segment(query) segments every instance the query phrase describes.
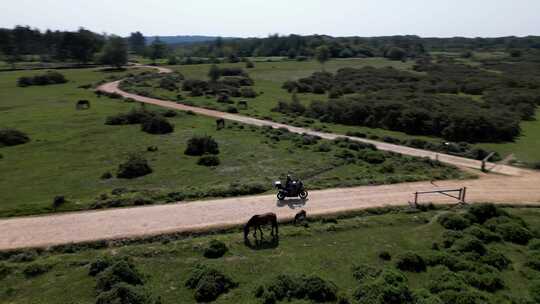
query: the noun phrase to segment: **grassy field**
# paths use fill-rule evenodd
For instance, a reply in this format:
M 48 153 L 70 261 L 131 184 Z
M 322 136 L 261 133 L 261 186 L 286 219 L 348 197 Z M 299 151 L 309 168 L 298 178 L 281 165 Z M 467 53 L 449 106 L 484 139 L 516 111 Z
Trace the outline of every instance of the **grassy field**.
M 321 65 L 315 61 L 298 62 L 290 61 L 280 62 L 256 62 L 254 69 L 245 69 L 255 81 L 254 90 L 261 94 L 254 99 L 247 99 L 249 106 L 247 110 L 239 109 L 242 114 L 274 120 L 280 122 L 308 126 L 312 128 L 341 133 L 345 133 L 350 131 L 363 133 L 380 137 L 389 136 L 401 139 L 418 138 L 433 142 L 440 141 L 440 138 L 423 136 L 413 136 L 400 132 L 381 129 L 356 126 L 347 126 L 329 123 L 321 123 L 316 121 L 312 124 L 301 120 L 287 117 L 280 113 L 272 112 L 271 109 L 276 106 L 278 100 L 290 100 L 291 96 L 280 86 L 287 80 L 296 79 L 310 75 L 314 72 L 321 70 Z M 530 164 L 540 162 L 540 153 L 538 137 L 539 119 L 535 121 L 522 122 L 523 135 L 514 143 L 490 144 L 480 144 L 475 146 L 498 152 L 503 158 L 513 153 L 518 161 Z M 364 66 L 383 67 L 391 67 L 401 70 L 412 71 L 413 62 L 392 61 L 382 58 L 374 58 L 360 59 L 342 59 L 332 60 L 325 64 L 325 71 L 334 72 L 340 68 L 347 67 L 359 68 Z M 179 71 L 188 78 L 207 79 L 207 73 L 210 65 L 190 65 L 186 66 L 170 66 L 175 70 Z M 189 102 L 195 105 L 225 110 L 228 106 L 205 97 L 188 97 Z M 298 94 L 299 100 L 306 105 L 313 100 L 325 100 L 327 95 L 305 94 Z M 177 94 L 157 89 L 156 94 L 166 99 L 174 99 Z M 504 53 L 474 53 L 482 58 L 501 57 Z M 244 67 L 243 63 L 235 64 L 220 64 L 224 67 Z M 478 96 L 474 96 L 474 100 L 482 101 Z M 440 55 L 449 56 L 448 52 Z
M 2 117 L 0 128 L 11 127 L 27 133 L 32 140 L 24 145 L 0 148 L 3 157 L 0 161 L 0 217 L 50 212 L 54 196 L 65 196 L 68 202 L 61 207 L 59 211 L 88 209 L 95 203 L 99 195 L 117 189 L 135 190 L 128 196 L 140 196 L 152 202 L 162 202 L 177 199 L 166 196 L 172 192 L 191 193 L 195 198 L 214 193 L 221 197 L 233 183 L 239 185 L 258 183 L 268 191 L 271 187 L 271 182 L 289 172 L 305 179 L 309 189 L 346 186 L 389 183 L 437 178 L 459 178 L 465 176 L 453 168 L 433 166 L 424 161 L 387 155 L 385 163 L 374 165 L 361 161 L 347 161 L 336 155 L 345 150 L 331 145 L 329 152 L 318 152 L 319 143 L 302 146 L 300 136 L 271 133 L 267 130 L 232 124 L 226 130 L 216 131 L 213 119 L 181 113 L 169 120 L 175 125 L 175 132 L 168 135 L 152 135 L 142 132 L 139 125 L 111 126 L 104 124 L 106 117 L 138 108 L 138 104 L 103 97 L 98 99 L 91 90 L 81 89 L 79 85 L 92 84 L 107 78 L 118 77 L 122 74 L 85 69 L 81 70 L 62 70 L 69 82 L 61 85 L 21 88 L 16 86 L 17 77 L 39 73 L 40 72 L 17 72 L 3 73 L 0 82 L 0 109 Z M 198 158 L 184 155 L 187 141 L 192 135 L 212 135 L 219 142 L 221 166 L 210 168 L 197 165 Z M 149 161 L 155 173 L 134 180 L 100 178 L 105 171 L 114 174 L 119 164 L 124 161 L 129 153 L 142 153 Z M 91 102 L 91 110 L 76 111 L 75 102 L 84 98 Z M 149 146 L 158 146 L 158 152 L 147 152 Z M 393 167 L 393 173 L 387 172 L 387 166 Z M 149 106 L 147 110 L 157 110 Z
M 222 234 L 143 244 L 138 244 L 95 250 L 87 250 L 73 253 L 43 254 L 30 262 L 15 262 L 22 260 L 21 255 L 9 258 L 2 263 L 11 270 L 4 278 L 0 277 L 0 303 L 34 304 L 95 303 L 95 278 L 88 275 L 90 263 L 104 255 L 129 257 L 137 269 L 144 275 L 145 287 L 155 296 L 161 297 L 161 303 L 195 303 L 193 291 L 184 286 L 192 268 L 201 263 L 217 269 L 239 283 L 238 287 L 219 297 L 215 303 L 264 303 L 255 297 L 254 292 L 258 286 L 269 283 L 277 274 L 295 274 L 316 275 L 335 284 L 341 296 L 352 301 L 353 295 L 359 284 L 353 277 L 352 266 L 357 265 L 369 265 L 377 269 L 394 269 L 399 255 L 406 251 L 413 251 L 428 261 L 430 256 L 452 251 L 442 248 L 433 251 L 433 243 L 443 244 L 444 235 L 449 233 L 438 223 L 437 218 L 447 211 L 433 210 L 419 213 L 392 212 L 382 215 L 365 214 L 345 219 L 318 221 L 311 221 L 307 227 L 281 226 L 279 243 L 254 250 L 245 246 L 240 231 Z M 536 255 L 531 248 L 507 242 L 495 242 L 485 245 L 488 251 L 499 251 L 511 261 L 509 268 L 499 271 L 493 268 L 492 275 L 502 279 L 503 287 L 495 292 L 481 291 L 472 287 L 462 287 L 461 293 L 469 292 L 486 298 L 485 302 L 468 298 L 467 303 L 532 303 L 529 292 L 535 281 L 540 278 L 540 273 L 526 266 L 526 262 Z M 419 289 L 443 288 L 431 279 L 444 271 L 449 271 L 443 266 L 429 266 L 426 271 L 418 272 L 402 271 L 408 280 L 406 284 L 415 294 Z M 540 209 L 505 209 L 513 215 L 521 217 L 532 231 L 540 230 Z M 208 259 L 203 257 L 203 248 L 214 238 L 228 245 L 229 251 L 220 259 Z M 24 269 L 33 264 L 46 265 L 50 270 L 30 278 L 24 275 Z M 377 256 L 382 251 L 387 251 L 391 256 L 391 261 L 385 261 Z M 459 259 L 474 259 L 469 253 L 459 255 Z M 292 299 L 292 303 L 311 303 Z M 453 281 L 438 282 L 450 286 Z M 459 276 L 468 274 L 460 271 Z

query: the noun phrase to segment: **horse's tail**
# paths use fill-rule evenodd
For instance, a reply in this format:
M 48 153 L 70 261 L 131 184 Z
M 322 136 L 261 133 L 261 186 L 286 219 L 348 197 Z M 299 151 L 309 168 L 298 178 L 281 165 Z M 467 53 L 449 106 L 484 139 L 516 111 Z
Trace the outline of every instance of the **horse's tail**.
M 249 224 L 245 224 L 243 230 L 244 228 L 244 239 L 247 239 L 248 238 L 249 230 Z

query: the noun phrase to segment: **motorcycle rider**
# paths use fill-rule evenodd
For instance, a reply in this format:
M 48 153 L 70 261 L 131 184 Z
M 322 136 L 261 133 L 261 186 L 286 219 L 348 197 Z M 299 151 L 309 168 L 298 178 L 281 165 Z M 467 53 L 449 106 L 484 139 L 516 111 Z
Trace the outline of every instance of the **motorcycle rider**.
M 285 186 L 285 190 L 286 188 L 288 192 L 291 186 L 292 186 L 293 180 L 290 174 L 287 174 L 287 175 Z

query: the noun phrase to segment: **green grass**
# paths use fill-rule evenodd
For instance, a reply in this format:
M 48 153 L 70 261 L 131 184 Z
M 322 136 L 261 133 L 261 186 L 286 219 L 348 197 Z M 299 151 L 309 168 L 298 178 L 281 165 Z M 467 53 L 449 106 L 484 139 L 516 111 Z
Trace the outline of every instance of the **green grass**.
M 351 266 L 365 263 L 377 267 L 394 267 L 393 261 L 385 262 L 378 258 L 378 251 L 387 250 L 394 259 L 398 254 L 410 249 L 422 255 L 431 252 L 432 243 L 440 240 L 444 230 L 434 218 L 442 211 L 431 211 L 422 213 L 394 213 L 372 216 L 358 216 L 340 220 L 336 223 L 311 222 L 308 227 L 281 226 L 279 245 L 261 250 L 252 250 L 244 245 L 240 231 L 229 233 L 183 239 L 175 241 L 138 244 L 106 249 L 81 251 L 73 254 L 43 254 L 35 262 L 54 265 L 51 271 L 31 279 L 25 278 L 21 272 L 28 263 L 4 262 L 13 269 L 12 273 L 0 281 L 0 303 L 34 304 L 75 303 L 95 303 L 95 279 L 87 275 L 90 262 L 103 254 L 132 257 L 135 265 L 145 275 L 146 285 L 155 296 L 161 296 L 163 304 L 176 303 L 195 303 L 192 290 L 187 289 L 184 284 L 192 267 L 199 263 L 204 263 L 223 271 L 239 283 L 239 287 L 220 297 L 215 303 L 263 303 L 253 296 L 254 289 L 278 274 L 284 273 L 316 275 L 333 282 L 338 286 L 340 293 L 350 298 L 358 284 L 352 277 Z M 523 266 L 528 255 L 526 247 L 507 243 L 488 244 L 489 249 L 496 248 L 512 260 L 511 268 L 500 273 L 507 287 L 493 294 L 482 292 L 493 303 L 505 303 L 510 299 L 527 299 L 532 278 L 539 278 L 540 274 Z M 213 239 L 221 240 L 230 248 L 229 252 L 221 259 L 210 260 L 203 257 L 202 248 Z M 540 209 L 506 209 L 511 213 L 522 217 L 533 231 L 540 228 Z M 432 267 L 425 273 L 406 273 L 411 289 L 425 288 L 429 282 L 429 276 L 433 271 Z M 308 303 L 299 301 L 292 303 Z
M 509 143 L 491 144 L 481 144 L 480 147 L 490 150 L 496 151 L 503 156 L 507 156 L 511 154 L 519 161 L 524 162 L 529 164 L 540 163 L 540 110 L 538 110 L 536 116 L 536 120 L 521 122 L 522 135 L 513 142 Z
M 16 84 L 17 77 L 36 74 L 40 72 L 17 72 L 3 73 L 0 79 L 0 128 L 9 127 L 18 129 L 30 135 L 31 142 L 20 146 L 0 148 L 3 157 L 0 161 L 0 217 L 44 213 L 51 212 L 53 197 L 64 195 L 68 201 L 59 211 L 88 209 L 95 201 L 98 195 L 119 188 L 151 192 L 151 200 L 161 202 L 166 200 L 164 196 L 170 192 L 206 192 L 211 189 L 228 187 L 232 183 L 246 184 L 257 182 L 270 189 L 272 181 L 290 171 L 305 179 L 309 189 L 313 189 L 431 179 L 458 178 L 467 176 L 450 167 L 432 167 L 424 161 L 389 156 L 385 164 L 371 165 L 361 161 L 346 163 L 334 156 L 339 148 L 327 153 L 315 152 L 316 146 L 298 147 L 293 140 L 271 140 L 263 129 L 238 125 L 232 125 L 223 131 L 215 131 L 215 119 L 179 113 L 177 117 L 169 119 L 175 126 L 175 132 L 168 135 L 150 135 L 140 131 L 140 125 L 122 126 L 109 126 L 104 124 L 106 117 L 138 107 L 138 103 L 128 103 L 103 97 L 99 100 L 91 90 L 79 89 L 80 85 L 95 83 L 108 77 L 118 77 L 123 74 L 84 69 L 62 71 L 69 80 L 68 84 L 37 87 L 18 88 Z M 215 168 L 209 168 L 196 165 L 198 158 L 183 155 L 187 141 L 192 135 L 212 135 L 219 142 L 221 165 Z M 155 173 L 132 180 L 115 179 L 105 180 L 99 179 L 104 172 L 115 172 L 119 164 L 125 160 L 128 154 L 134 152 L 143 154 L 150 162 Z M 74 104 L 81 99 L 91 100 L 91 110 L 77 111 Z M 382 167 L 389 164 L 396 170 L 392 174 L 382 173 Z M 146 151 L 148 146 L 157 146 L 160 150 L 154 153 Z

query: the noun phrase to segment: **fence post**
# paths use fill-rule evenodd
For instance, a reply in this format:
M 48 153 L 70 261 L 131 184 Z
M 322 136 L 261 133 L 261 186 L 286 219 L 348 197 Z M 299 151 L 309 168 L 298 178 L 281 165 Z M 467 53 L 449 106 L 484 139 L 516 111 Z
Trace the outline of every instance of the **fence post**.
M 418 199 L 418 192 L 415 192 L 415 197 L 414 204 L 415 202 L 415 207 L 419 204 L 417 203 Z
M 465 199 L 467 187 L 463 187 L 462 192 L 462 197 L 461 201 L 464 203 L 466 203 Z

